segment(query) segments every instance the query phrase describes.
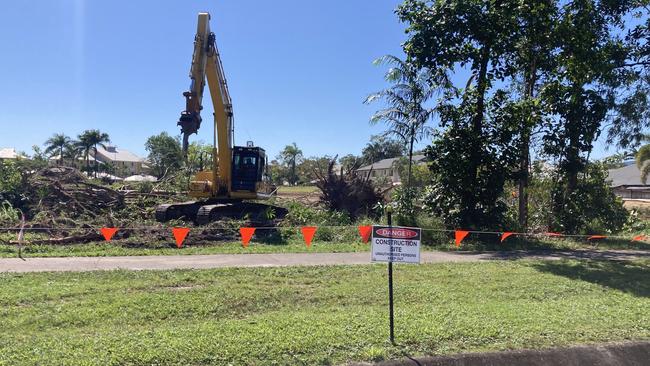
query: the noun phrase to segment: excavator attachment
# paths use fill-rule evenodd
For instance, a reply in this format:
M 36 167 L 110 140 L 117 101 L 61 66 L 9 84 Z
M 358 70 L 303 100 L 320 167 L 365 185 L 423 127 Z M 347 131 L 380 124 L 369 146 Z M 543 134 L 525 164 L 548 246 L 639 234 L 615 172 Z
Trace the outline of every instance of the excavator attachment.
M 183 155 L 186 156 L 189 144 L 189 136 L 192 134 L 197 133 L 200 127 L 202 119 L 199 113 L 194 112 L 182 111 L 177 125 L 181 127 L 182 139 L 182 147 Z

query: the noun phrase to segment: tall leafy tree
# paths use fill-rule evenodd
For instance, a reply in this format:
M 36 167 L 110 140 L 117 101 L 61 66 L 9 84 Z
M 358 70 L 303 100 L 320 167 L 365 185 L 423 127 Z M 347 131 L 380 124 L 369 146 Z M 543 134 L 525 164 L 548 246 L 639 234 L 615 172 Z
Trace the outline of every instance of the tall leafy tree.
M 202 170 L 208 170 L 212 169 L 213 159 L 213 147 L 201 141 L 194 141 L 189 144 L 187 153 L 187 157 L 185 162 L 190 171 L 195 172 Z
M 405 151 L 405 145 L 401 142 L 395 139 L 393 139 L 385 135 L 372 135 L 369 141 L 362 150 L 361 163 L 364 165 L 369 165 L 384 159 L 399 157 L 404 155 Z
M 46 140 L 44 153 L 49 156 L 55 155 L 53 154 L 58 152 L 59 160 L 59 164 L 63 164 L 64 153 L 65 149 L 72 144 L 72 139 L 64 134 L 54 134 L 53 136 Z
M 558 176 L 554 183 L 553 196 L 553 211 L 557 221 L 553 223 L 554 229 L 574 233 L 584 227 L 582 218 L 586 214 L 578 203 L 587 193 L 583 191 L 586 185 L 580 183 L 581 174 L 587 171 L 590 153 L 610 116 L 617 109 L 616 90 L 628 77 L 621 67 L 631 51 L 617 35 L 616 30 L 623 21 L 626 13 L 631 9 L 631 1 L 615 1 L 581 0 L 561 4 L 557 32 L 558 51 L 555 59 L 557 64 L 549 81 L 541 94 L 549 110 L 549 123 L 544 138 L 544 152 L 556 158 L 558 162 Z
M 641 170 L 641 181 L 645 184 L 647 183 L 647 179 L 650 174 L 650 144 L 645 144 L 639 148 L 635 155 L 634 155 L 637 167 Z M 642 137 L 643 141 L 650 142 L 650 135 L 645 135 Z
M 285 147 L 278 156 L 278 159 L 282 161 L 285 165 L 289 167 L 290 169 L 289 183 L 293 185 L 297 183 L 298 179 L 296 169 L 297 164 L 299 163 L 303 156 L 302 150 L 298 148 L 295 142 Z
M 512 115 L 515 119 L 518 127 L 515 136 L 517 147 L 518 163 L 516 175 L 518 190 L 518 223 L 521 230 L 526 230 L 528 226 L 528 208 L 529 194 L 528 189 L 530 178 L 530 155 L 532 134 L 535 128 L 542 125 L 544 114 L 542 102 L 539 97 L 539 93 L 555 64 L 553 55 L 557 45 L 555 36 L 558 15 L 557 0 L 527 0 L 520 3 L 516 14 L 517 28 L 513 29 L 514 51 L 511 57 L 516 69 L 512 82 L 518 98 L 515 102 L 514 110 L 520 112 Z
M 424 105 L 433 95 L 435 90 L 429 82 L 431 76 L 427 68 L 422 68 L 391 55 L 376 59 L 375 64 L 386 64 L 392 66 L 385 75 L 385 80 L 393 84 L 388 88 L 368 96 L 364 103 L 371 103 L 375 101 L 383 101 L 386 107 L 378 111 L 371 117 L 371 124 L 384 123 L 388 126 L 388 133 L 398 136 L 408 147 L 408 169 L 407 188 L 411 188 L 413 151 L 415 143 L 429 136 L 431 130 L 427 123 L 433 115 L 433 108 L 428 108 Z
M 495 80 L 502 80 L 514 74 L 516 69 L 510 59 L 514 52 L 516 39 L 512 36 L 518 25 L 516 15 L 519 1 L 463 0 L 439 1 L 406 0 L 397 10 L 400 19 L 408 24 L 407 31 L 409 37 L 403 46 L 413 65 L 430 70 L 429 82 L 445 91 L 438 107 L 442 125 L 448 130 L 436 139 L 438 143 L 428 150 L 429 156 L 443 159 L 431 165 L 434 175 L 434 185 L 441 194 L 432 194 L 438 211 L 456 207 L 452 212 L 456 213 L 448 223 L 468 227 L 479 227 L 498 219 L 495 212 L 500 212 L 498 200 L 503 189 L 504 175 L 507 170 L 497 157 L 501 155 L 499 146 L 491 146 L 493 140 L 501 141 L 500 133 L 487 119 L 489 92 Z M 463 87 L 452 83 L 449 75 L 459 66 L 468 69 L 471 75 Z
M 159 179 L 165 176 L 170 172 L 180 169 L 183 163 L 183 154 L 181 149 L 181 145 L 178 139 L 171 136 L 167 132 L 163 132 L 157 135 L 150 136 L 145 143 L 145 148 L 148 152 L 148 160 L 150 161 L 152 169 L 152 173 L 158 177 Z
M 97 174 L 98 163 L 97 158 L 97 147 L 100 146 L 103 148 L 106 148 L 106 144 L 110 142 L 110 138 L 108 134 L 96 129 L 92 129 L 90 130 L 86 130 L 78 136 L 77 144 L 82 151 L 86 159 L 86 169 L 90 172 L 90 165 L 89 161 L 90 151 L 93 151 L 93 157 L 95 160 L 95 177 Z
M 72 141 L 72 143 L 66 146 L 63 151 L 63 158 L 69 160 L 71 166 L 75 166 L 76 168 L 77 159 L 82 156 L 82 149 L 81 149 L 76 141 Z
M 324 156 L 322 157 L 312 157 L 303 159 L 300 163 L 296 168 L 297 172 L 298 180 L 307 183 L 311 182 L 318 179 L 318 177 L 327 174 L 328 168 L 333 158 L 329 156 Z
M 640 0 L 636 1 L 618 1 L 612 3 L 616 10 L 628 13 L 622 18 L 627 21 L 616 21 L 613 28 L 618 32 L 626 36 L 618 41 L 625 47 L 622 51 L 619 47 L 616 57 L 611 60 L 616 72 L 616 77 L 609 80 L 611 88 L 610 96 L 615 102 L 615 106 L 610 113 L 613 117 L 608 132 L 608 143 L 615 144 L 624 149 L 636 147 L 645 140 L 645 133 L 650 126 L 650 57 L 650 0 Z
M 339 158 L 339 163 L 342 168 L 344 173 L 348 174 L 352 173 L 362 166 L 364 160 L 360 157 L 352 154 L 349 154 Z

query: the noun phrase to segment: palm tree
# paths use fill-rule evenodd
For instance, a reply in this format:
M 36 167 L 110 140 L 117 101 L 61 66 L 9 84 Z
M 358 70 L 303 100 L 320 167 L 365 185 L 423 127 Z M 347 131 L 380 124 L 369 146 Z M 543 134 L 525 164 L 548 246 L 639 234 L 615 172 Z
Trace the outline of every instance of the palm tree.
M 59 155 L 59 163 L 62 164 L 63 162 L 63 155 L 64 151 L 72 142 L 70 138 L 64 134 L 55 134 L 47 140 L 46 139 L 45 145 L 45 149 L 44 153 L 50 157 L 57 151 Z
M 78 146 L 78 142 L 76 141 L 71 141 L 71 143 L 65 147 L 64 151 L 63 152 L 63 157 L 66 159 L 70 160 L 71 164 L 71 166 L 76 167 L 77 159 L 81 156 L 82 152 L 81 148 Z
M 385 75 L 385 80 L 393 84 L 386 89 L 370 95 L 366 99 L 364 103 L 368 104 L 381 99 L 387 107 L 378 111 L 371 117 L 370 123 L 374 125 L 380 122 L 386 123 L 390 129 L 385 133 L 395 135 L 402 139 L 408 147 L 408 173 L 407 188 L 411 187 L 413 151 L 414 144 L 430 134 L 431 130 L 426 124 L 433 114 L 434 110 L 425 107 L 424 103 L 432 97 L 435 91 L 430 85 L 431 75 L 428 69 L 417 67 L 392 55 L 388 55 L 378 59 L 373 63 L 393 65 Z
M 101 146 L 102 148 L 106 148 L 105 143 L 109 143 L 110 139 L 108 134 L 100 132 L 99 130 L 94 129 L 92 130 L 87 130 L 78 136 L 78 140 L 77 144 L 83 152 L 86 159 L 86 167 L 88 171 L 90 171 L 89 154 L 91 149 L 94 151 L 93 155 L 95 162 L 95 178 L 97 175 L 97 145 Z
M 297 183 L 296 169 L 297 160 L 301 158 L 303 153 L 297 146 L 295 142 L 290 145 L 286 145 L 284 149 L 280 152 L 280 156 L 282 160 L 290 165 L 291 169 L 291 184 L 294 185 Z

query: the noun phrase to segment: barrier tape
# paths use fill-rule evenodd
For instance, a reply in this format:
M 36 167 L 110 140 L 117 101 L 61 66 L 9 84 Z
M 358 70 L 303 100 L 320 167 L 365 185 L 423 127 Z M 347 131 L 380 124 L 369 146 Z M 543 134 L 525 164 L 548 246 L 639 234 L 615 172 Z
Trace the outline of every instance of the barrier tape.
M 422 231 L 446 233 L 453 233 L 456 247 L 460 247 L 463 240 L 471 234 L 478 234 L 499 235 L 501 244 L 511 236 L 538 237 L 551 237 L 584 238 L 589 241 L 601 240 L 609 238 L 627 240 L 634 242 L 642 242 L 647 240 L 648 236 L 644 234 L 635 235 L 631 239 L 629 236 L 615 235 L 610 236 L 594 234 L 589 235 L 577 234 L 565 234 L 554 232 L 537 233 L 525 232 L 508 232 L 494 231 L 438 229 L 423 228 Z M 316 232 L 320 228 L 342 229 L 347 228 L 357 228 L 363 243 L 369 243 L 373 226 L 369 225 L 354 226 L 348 225 L 324 225 L 320 226 L 258 227 L 240 227 L 239 231 L 243 247 L 247 248 L 256 231 L 261 230 L 300 229 L 306 246 L 310 247 Z M 36 227 L 24 227 L 24 221 L 19 227 L 0 227 L 0 231 L 18 231 L 18 242 L 22 243 L 24 239 L 24 233 L 28 231 L 68 231 L 72 230 L 81 231 L 95 231 L 95 228 L 82 228 L 76 227 L 58 228 Z M 158 231 L 167 230 L 171 228 L 161 226 L 119 227 L 103 227 L 99 231 L 106 241 L 110 241 L 118 231 L 126 231 L 149 230 Z M 184 227 L 175 227 L 171 229 L 178 248 L 182 248 L 183 244 L 191 229 Z M 218 231 L 233 230 L 233 228 L 195 228 L 202 231 Z

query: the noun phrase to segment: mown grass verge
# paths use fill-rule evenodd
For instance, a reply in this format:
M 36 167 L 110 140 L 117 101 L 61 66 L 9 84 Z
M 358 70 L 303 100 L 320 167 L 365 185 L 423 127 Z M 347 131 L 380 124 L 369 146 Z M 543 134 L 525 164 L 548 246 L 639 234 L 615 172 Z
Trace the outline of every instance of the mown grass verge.
M 189 245 L 179 249 L 174 242 L 157 242 L 134 245 L 131 243 L 117 241 L 113 242 L 95 242 L 80 244 L 58 245 L 45 245 L 29 244 L 22 247 L 22 257 L 66 257 L 81 256 L 85 257 L 116 256 L 170 255 L 228 254 L 296 253 L 307 252 L 350 252 L 369 251 L 369 245 L 361 243 L 336 243 L 328 242 L 314 243 L 308 248 L 304 242 L 294 241 L 282 244 L 250 243 L 249 248 L 244 248 L 241 242 L 215 242 L 214 244 L 197 246 Z M 0 257 L 16 257 L 18 253 L 18 245 L 0 245 Z
M 26 257 L 112 256 L 167 255 L 217 254 L 272 253 L 329 252 L 361 252 L 370 250 L 370 245 L 362 243 L 360 239 L 347 239 L 329 238 L 318 231 L 311 247 L 307 247 L 302 239 L 298 235 L 282 241 L 262 241 L 254 239 L 245 249 L 239 241 L 216 241 L 208 243 L 195 244 L 189 241 L 181 249 L 177 248 L 171 236 L 168 241 L 148 240 L 114 240 L 110 242 L 95 242 L 79 244 L 56 244 L 48 245 L 30 244 L 28 239 L 22 250 L 22 255 Z M 449 235 L 439 235 L 434 238 L 424 238 L 422 250 L 455 251 L 472 251 L 551 250 L 597 249 L 650 250 L 650 245 L 646 243 L 611 239 L 590 242 L 584 239 L 524 238 L 509 238 L 504 244 L 489 238 L 485 240 L 475 237 L 466 239 L 458 249 Z M 0 244 L 0 257 L 18 257 L 18 244 Z M 15 236 L 4 234 L 5 240 L 15 240 Z M 329 232 L 335 230 L 328 227 Z
M 116 365 L 126 364 L 205 365 L 338 364 L 350 361 L 374 361 L 405 356 L 560 346 L 581 343 L 650 339 L 650 261 L 627 262 L 573 261 L 515 261 L 501 262 L 395 266 L 397 348 L 387 344 L 386 269 L 384 265 L 163 271 L 66 273 L 0 274 L 0 364 L 15 365 Z

